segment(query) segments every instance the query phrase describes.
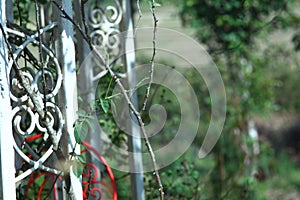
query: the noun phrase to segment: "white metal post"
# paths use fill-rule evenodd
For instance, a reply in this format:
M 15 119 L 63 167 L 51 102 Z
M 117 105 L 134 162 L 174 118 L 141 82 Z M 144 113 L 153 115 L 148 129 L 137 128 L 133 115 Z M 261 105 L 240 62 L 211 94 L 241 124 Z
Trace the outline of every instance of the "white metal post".
M 132 125 L 131 127 L 132 135 L 128 136 L 128 140 L 129 150 L 134 153 L 129 157 L 130 168 L 132 172 L 133 171 L 137 173 L 131 173 L 131 187 L 133 199 L 138 200 L 145 200 L 145 194 L 143 178 L 143 163 L 141 153 L 142 152 L 141 133 L 140 129 Z M 125 61 L 127 69 L 128 79 L 129 88 L 134 88 L 136 85 L 136 77 L 134 69 L 135 65 L 135 47 L 134 34 L 131 9 L 130 0 L 123 0 L 123 8 L 125 15 L 124 24 L 125 22 Z M 131 92 L 131 100 L 134 106 L 138 107 L 137 93 Z M 137 122 L 136 116 L 132 116 L 135 122 Z
M 77 103 L 77 92 L 76 71 L 75 54 L 74 39 L 73 26 L 71 22 L 62 16 L 61 9 L 60 11 L 55 5 L 53 8 L 54 19 L 58 22 L 58 27 L 55 32 L 55 42 L 56 54 L 62 67 L 63 77 L 63 85 L 62 90 L 60 96 L 61 101 L 60 102 L 63 107 L 62 109 L 65 119 L 65 126 L 61 140 L 61 146 L 65 152 L 72 152 L 75 144 L 74 132 L 73 125 L 76 119 L 76 112 L 78 108 Z M 82 199 L 82 189 L 81 180 L 75 176 L 73 172 L 71 166 L 70 173 L 70 179 L 71 183 L 70 192 L 66 198 L 69 199 L 73 199 L 77 200 Z M 72 1 L 68 0 L 59 0 L 58 3 L 71 18 L 72 16 Z M 75 153 L 80 155 L 80 149 L 78 144 Z
M 5 42 L 4 35 L 0 32 L 0 92 L 0 199 L 5 200 L 16 199 L 15 188 L 15 178 L 14 155 L 13 143 L 12 124 L 11 119 L 12 117 L 11 112 L 11 108 L 9 92 L 9 79 L 7 69 L 8 71 L 8 54 L 7 47 Z M 5 27 L 6 21 L 6 13 L 5 9 L 6 5 L 6 0 L 0 0 L 0 22 L 3 27 Z
M 91 113 L 93 118 L 89 121 L 92 123 L 93 128 L 89 130 L 88 135 L 86 139 L 98 152 L 102 152 L 101 130 L 97 116 L 95 111 L 91 107 L 91 103 L 95 101 L 96 97 L 95 97 L 97 89 L 97 84 L 100 79 L 94 80 L 93 73 L 93 68 L 96 67 L 94 62 L 91 58 L 91 51 L 89 45 L 85 40 L 81 34 L 76 34 L 77 44 L 76 42 L 78 54 L 77 61 L 79 64 L 79 68 L 77 76 L 78 76 L 78 83 L 79 95 L 83 101 L 80 109 L 84 109 L 87 113 Z M 75 13 L 80 13 L 80 14 L 73 16 L 78 23 L 81 29 L 85 31 L 84 25 L 82 17 L 83 17 L 83 13 L 81 13 L 81 4 L 84 2 L 81 0 L 75 0 L 74 3 L 74 9 Z M 88 161 L 96 165 L 100 170 L 101 166 L 97 162 L 98 158 L 91 154 Z M 91 2 L 89 1 L 84 4 L 85 19 L 88 20 L 89 18 L 88 13 Z M 89 24 L 86 22 L 86 27 Z M 86 33 L 87 35 L 90 33 Z

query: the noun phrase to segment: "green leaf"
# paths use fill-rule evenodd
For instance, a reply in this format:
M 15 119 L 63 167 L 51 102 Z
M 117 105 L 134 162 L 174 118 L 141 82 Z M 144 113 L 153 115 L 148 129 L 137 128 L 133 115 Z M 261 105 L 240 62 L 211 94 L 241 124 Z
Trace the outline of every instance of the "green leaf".
M 76 155 L 76 156 L 78 159 L 82 164 L 86 164 L 86 157 L 80 154 Z
M 94 110 L 96 109 L 97 105 L 97 100 L 93 101 L 91 101 L 90 104 L 91 109 Z
M 153 8 L 157 7 L 161 7 L 161 4 L 157 3 L 158 2 L 154 2 L 151 0 L 148 1 L 150 8 L 151 12 L 153 12 Z
M 84 170 L 85 164 L 82 163 L 78 160 L 74 160 L 72 163 L 72 167 L 74 175 L 79 178 L 82 174 Z
M 106 122 L 105 120 L 101 119 L 99 121 L 100 126 L 104 126 Z
M 200 174 L 199 173 L 198 171 L 194 170 L 192 174 L 192 177 L 197 180 L 198 179 Z
M 100 103 L 101 107 L 105 114 L 106 113 L 107 113 L 109 109 L 109 105 L 110 101 L 109 99 L 100 99 Z
M 85 118 L 88 119 L 94 119 L 94 116 L 93 116 L 89 114 L 90 115 L 86 115 Z M 88 121 L 87 119 L 86 121 Z
M 153 13 L 154 12 L 152 4 L 152 1 L 150 0 L 147 2 L 149 3 L 150 11 Z
M 80 109 L 82 110 L 79 110 L 75 113 L 80 117 L 85 117 L 87 114 L 84 110 Z
M 95 129 L 94 126 L 94 125 L 91 120 L 85 120 L 85 121 L 91 130 L 93 133 Z M 90 118 L 88 119 L 92 119 L 94 118 Z
M 161 7 L 161 4 L 160 4 L 156 2 L 154 2 L 153 5 L 155 7 Z
M 78 126 L 76 122 L 75 124 L 74 131 L 74 135 L 76 143 L 81 144 L 82 140 L 81 142 L 80 133 L 80 129 L 79 131 Z
M 77 96 L 78 102 L 82 103 L 83 101 L 82 97 L 78 96 L 78 98 Z
M 76 143 L 81 144 L 83 140 L 87 137 L 88 131 L 88 126 L 86 122 L 78 122 L 80 123 L 75 123 L 74 131 L 74 135 Z
M 88 127 L 87 123 L 82 123 L 81 130 L 81 134 L 80 135 L 82 140 L 85 140 L 87 136 L 89 128 L 88 130 Z
M 112 113 L 117 113 L 117 109 L 116 105 L 112 99 L 111 103 L 111 107 Z
M 154 10 L 155 7 L 159 7 L 162 5 L 156 2 L 151 1 L 153 0 L 149 0 L 148 2 L 149 4 L 150 10 L 153 14 Z

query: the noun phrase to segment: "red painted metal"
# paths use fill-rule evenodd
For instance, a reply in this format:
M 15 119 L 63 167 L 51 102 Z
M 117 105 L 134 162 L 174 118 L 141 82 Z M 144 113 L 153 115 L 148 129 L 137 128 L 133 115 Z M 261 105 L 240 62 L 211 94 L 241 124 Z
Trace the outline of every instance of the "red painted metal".
M 29 190 L 32 186 L 36 180 L 42 176 L 46 176 L 45 177 L 39 189 L 37 196 L 37 200 L 40 200 L 41 198 L 42 193 L 44 189 L 46 183 L 51 177 L 52 179 L 52 181 L 51 181 L 54 185 L 53 193 L 54 195 L 54 200 L 56 200 L 57 194 L 56 188 L 56 184 L 54 184 L 55 181 L 57 176 L 58 175 L 47 172 L 41 172 L 36 175 L 32 174 L 31 173 L 29 181 L 27 185 L 28 186 L 25 193 L 26 195 L 27 196 L 28 196 Z M 58 177 L 58 180 L 62 181 L 62 177 Z
M 43 137 L 43 134 L 39 134 L 32 136 L 25 139 L 26 144 L 27 143 L 32 141 Z
M 83 179 L 82 183 L 83 191 L 83 198 L 84 200 L 88 199 L 88 194 L 99 200 L 103 197 L 103 192 L 100 188 L 106 188 L 112 195 L 113 200 L 118 200 L 117 193 L 117 189 L 115 179 L 112 170 L 105 159 L 96 149 L 86 142 L 81 143 L 86 147 L 80 153 L 90 152 L 96 155 L 96 156 L 101 162 L 104 166 L 110 180 L 111 184 L 106 183 L 100 179 L 101 175 L 100 169 L 99 169 L 92 163 L 87 163 L 84 171 L 82 175 Z M 25 192 L 25 195 L 28 196 L 30 187 L 32 187 L 35 181 L 44 175 L 44 179 L 39 188 L 37 196 L 37 200 L 40 200 L 44 189 L 47 182 L 50 179 L 53 184 L 53 194 L 54 200 L 57 200 L 57 188 L 55 182 L 58 180 L 62 182 L 62 178 L 60 175 L 57 180 L 57 176 L 58 175 L 47 172 L 41 172 L 37 174 L 32 173 L 29 178 Z M 26 139 L 25 142 L 33 141 L 42 137 L 42 134 L 37 135 L 33 136 Z
M 103 156 L 93 147 L 87 142 L 83 141 L 82 143 L 87 149 L 95 154 L 105 167 L 112 184 L 113 190 L 113 200 L 117 200 L 118 199 L 117 194 L 117 189 L 115 180 L 112 170 L 109 166 L 107 162 Z

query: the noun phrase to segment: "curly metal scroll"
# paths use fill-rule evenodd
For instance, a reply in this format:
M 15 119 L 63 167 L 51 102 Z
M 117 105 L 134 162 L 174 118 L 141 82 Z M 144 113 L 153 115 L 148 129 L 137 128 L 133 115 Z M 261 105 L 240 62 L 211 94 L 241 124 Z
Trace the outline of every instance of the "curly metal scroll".
M 89 18 L 89 24 L 92 28 L 93 30 L 91 32 L 90 36 L 94 45 L 98 46 L 98 47 L 107 49 L 108 52 L 112 50 L 114 50 L 118 48 L 120 44 L 120 40 L 118 36 L 120 32 L 118 28 L 118 26 L 120 23 L 122 19 L 122 15 L 123 13 L 122 8 L 118 0 L 115 0 L 116 7 L 115 7 L 111 5 L 106 6 L 105 8 L 97 7 L 91 10 Z
M 17 182 L 23 180 L 33 172 L 38 169 L 56 174 L 60 172 L 54 168 L 45 165 L 46 160 L 53 154 L 52 146 L 46 146 L 46 148 L 39 151 L 33 156 L 28 156 L 28 152 L 37 152 L 27 142 L 26 138 L 33 137 L 37 135 L 43 135 L 42 141 L 47 141 L 49 138 L 47 131 L 40 119 L 37 109 L 34 105 L 31 99 L 16 76 L 16 72 L 12 66 L 13 64 L 13 59 L 21 66 L 20 70 L 23 74 L 27 81 L 36 98 L 44 108 L 49 123 L 56 133 L 61 133 L 64 122 L 60 108 L 55 103 L 54 97 L 56 97 L 60 89 L 62 81 L 62 75 L 60 66 L 56 57 L 50 49 L 40 42 L 37 38 L 39 34 L 42 34 L 52 29 L 56 26 L 56 22 L 42 28 L 35 33 L 31 35 L 29 35 L 6 27 L 6 31 L 15 38 L 20 38 L 21 44 L 13 51 L 13 57 L 10 61 L 9 66 L 10 86 L 10 96 L 12 103 L 13 110 L 12 111 L 12 120 L 15 138 L 14 147 L 17 154 L 22 161 L 22 166 L 16 166 L 17 171 L 20 170 L 15 180 Z M 39 66 L 38 59 L 33 56 L 35 55 L 29 52 L 30 58 L 23 57 L 23 52 L 30 51 L 37 46 L 41 46 L 46 58 L 45 66 Z M 19 170 L 23 166 L 28 166 Z M 45 77 L 41 77 L 43 73 Z M 46 88 L 42 86 L 46 84 Z

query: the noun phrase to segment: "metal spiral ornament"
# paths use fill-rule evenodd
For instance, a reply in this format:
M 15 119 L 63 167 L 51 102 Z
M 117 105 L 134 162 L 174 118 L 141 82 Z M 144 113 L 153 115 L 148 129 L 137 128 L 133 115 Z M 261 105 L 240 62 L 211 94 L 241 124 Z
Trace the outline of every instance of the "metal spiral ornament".
M 16 71 L 12 66 L 15 63 L 10 59 L 9 67 L 10 85 L 10 96 L 12 104 L 12 121 L 14 129 L 14 147 L 17 157 L 16 169 L 17 173 L 16 182 L 23 180 L 35 171 L 39 169 L 54 174 L 58 174 L 61 172 L 50 164 L 45 162 L 53 155 L 52 145 L 49 142 L 50 138 L 36 107 L 23 86 L 20 81 Z M 53 23 L 42 28 L 32 35 L 28 35 L 22 32 L 7 28 L 8 34 L 13 38 L 18 38 L 22 43 L 16 46 L 13 54 L 13 58 L 20 68 L 18 69 L 24 76 L 34 96 L 43 108 L 45 112 L 45 117 L 50 125 L 56 133 L 61 133 L 64 123 L 63 115 L 60 109 L 57 105 L 56 98 L 62 83 L 62 77 L 61 68 L 56 57 L 48 47 L 38 41 L 38 34 L 42 34 L 54 28 L 57 24 Z M 31 53 L 29 58 L 23 56 L 24 51 L 33 51 L 38 45 L 41 45 L 46 58 L 45 66 L 38 66 L 38 59 L 33 56 L 35 54 Z

